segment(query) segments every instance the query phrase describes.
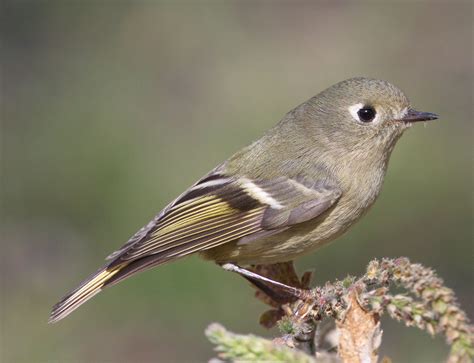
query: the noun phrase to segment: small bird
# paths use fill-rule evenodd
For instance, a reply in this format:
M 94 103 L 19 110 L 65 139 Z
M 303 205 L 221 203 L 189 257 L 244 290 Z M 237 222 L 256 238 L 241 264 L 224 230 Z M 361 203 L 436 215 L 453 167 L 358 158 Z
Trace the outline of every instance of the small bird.
M 373 204 L 380 192 L 391 152 L 402 133 L 416 122 L 438 119 L 436 114 L 414 110 L 403 91 L 386 81 L 359 77 L 337 83 L 288 112 L 280 122 L 266 132 L 261 138 L 232 156 L 203 177 L 167 206 L 152 220 L 135 234 L 119 249 L 108 256 L 106 264 L 83 282 L 52 308 L 49 323 L 57 322 L 105 288 L 113 285 L 137 273 L 195 253 L 245 277 L 259 286 L 259 281 L 281 287 L 299 297 L 305 297 L 303 289 L 284 284 L 268 276 L 258 274 L 245 267 L 285 263 L 312 252 L 338 237 L 366 213 Z

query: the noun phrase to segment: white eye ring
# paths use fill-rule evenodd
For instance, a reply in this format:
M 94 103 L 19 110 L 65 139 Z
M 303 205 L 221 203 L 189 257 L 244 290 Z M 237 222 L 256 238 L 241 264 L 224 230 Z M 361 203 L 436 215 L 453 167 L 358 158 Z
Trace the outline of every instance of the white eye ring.
M 358 103 L 348 107 L 348 110 L 352 117 L 358 122 L 365 125 L 370 124 L 375 124 L 379 122 L 380 120 L 379 114 L 377 111 L 373 120 L 369 122 L 364 121 L 360 119 L 358 112 L 363 108 L 367 106 L 366 105 L 362 103 Z

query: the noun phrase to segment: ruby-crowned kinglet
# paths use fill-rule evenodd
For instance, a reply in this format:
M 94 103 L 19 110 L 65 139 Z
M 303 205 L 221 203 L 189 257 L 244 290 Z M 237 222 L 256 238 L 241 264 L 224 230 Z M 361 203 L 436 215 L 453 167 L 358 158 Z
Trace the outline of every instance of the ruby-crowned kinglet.
M 413 110 L 405 94 L 399 89 L 386 81 L 363 78 L 353 78 L 334 85 L 290 111 L 278 124 L 265 133 L 263 137 L 241 150 L 201 179 L 161 211 L 154 219 L 132 236 L 126 244 L 107 258 L 107 263 L 54 306 L 49 322 L 57 322 L 103 289 L 141 271 L 196 253 L 225 266 L 261 265 L 289 261 L 315 250 L 343 233 L 369 209 L 379 194 L 393 147 L 404 131 L 415 122 L 437 119 L 437 115 Z

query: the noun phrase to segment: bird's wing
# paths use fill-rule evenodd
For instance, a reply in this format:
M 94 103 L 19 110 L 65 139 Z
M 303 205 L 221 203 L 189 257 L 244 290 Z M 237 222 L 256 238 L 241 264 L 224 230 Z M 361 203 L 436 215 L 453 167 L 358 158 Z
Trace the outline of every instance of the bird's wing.
M 340 197 L 340 191 L 333 186 L 304 178 L 292 178 L 282 177 L 270 180 L 254 180 L 247 178 L 235 178 L 213 174 L 196 184 L 173 202 L 152 224 L 138 239 L 135 235 L 133 243 L 128 243 L 113 255 L 112 261 L 109 266 L 112 267 L 152 255 L 155 260 L 167 260 L 212 248 L 225 243 L 264 232 L 284 228 L 313 219 L 326 210 Z
M 95 274 L 86 280 L 54 307 L 50 321 L 54 322 L 65 316 L 105 287 L 118 282 L 133 274 L 189 254 L 209 249 L 229 242 L 243 240 L 247 243 L 264 235 L 277 233 L 293 225 L 307 221 L 318 216 L 332 206 L 341 194 L 337 187 L 325 183 L 302 178 L 293 178 L 281 177 L 270 180 L 257 180 L 243 177 L 237 178 L 227 176 L 216 170 L 199 181 L 169 205 L 156 217 L 136 234 L 121 248 L 109 256 L 109 262 Z

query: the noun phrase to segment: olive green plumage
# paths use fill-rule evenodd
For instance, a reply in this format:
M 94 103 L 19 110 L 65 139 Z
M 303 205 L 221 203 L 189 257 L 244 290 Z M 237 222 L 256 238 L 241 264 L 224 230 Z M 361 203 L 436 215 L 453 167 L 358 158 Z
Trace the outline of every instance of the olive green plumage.
M 319 221 L 312 220 L 305 224 L 298 225 L 285 233 L 244 246 L 224 245 L 214 250 L 206 251 L 204 255 L 217 260 L 232 260 L 241 264 L 278 262 L 291 259 L 311 251 L 340 235 L 372 205 L 380 191 L 390 155 L 394 145 L 403 132 L 410 124 L 403 122 L 394 122 L 409 105 L 409 101 L 399 89 L 387 82 L 362 78 L 353 78 L 337 84 L 290 111 L 283 119 L 260 139 L 233 156 L 224 165 L 224 174 L 249 176 L 256 179 L 266 179 L 284 176 L 292 178 L 301 175 L 306 175 L 316 180 L 325 180 L 341 189 L 342 195 L 336 206 Z M 377 110 L 380 120 L 377 124 L 356 122 L 348 110 L 349 106 L 359 104 L 370 105 Z
M 264 264 L 287 261 L 312 251 L 343 233 L 369 209 L 376 199 L 381 189 L 390 155 L 397 140 L 413 122 L 435 119 L 436 115 L 412 110 L 407 98 L 401 90 L 385 81 L 363 78 L 353 78 L 334 85 L 290 111 L 285 117 L 258 140 L 235 154 L 200 180 L 169 205 L 148 224 L 139 231 L 121 248 L 109 256 L 108 263 L 61 300 L 53 309 L 50 322 L 58 321 L 103 289 L 124 279 L 133 274 L 193 253 L 199 253 L 205 258 L 223 264 L 228 262 L 239 265 Z

